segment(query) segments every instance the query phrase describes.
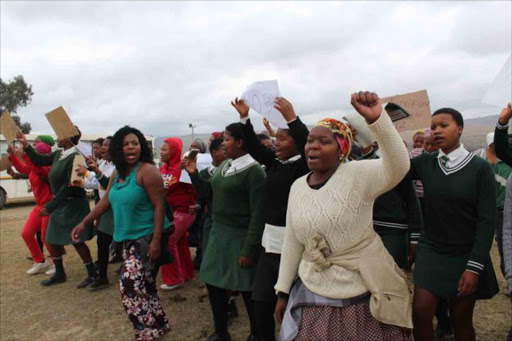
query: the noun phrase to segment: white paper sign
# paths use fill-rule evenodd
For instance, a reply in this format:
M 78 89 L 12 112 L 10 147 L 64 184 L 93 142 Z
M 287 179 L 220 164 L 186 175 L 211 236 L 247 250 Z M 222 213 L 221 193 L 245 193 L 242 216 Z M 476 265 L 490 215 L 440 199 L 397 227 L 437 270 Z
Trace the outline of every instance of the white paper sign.
M 280 94 L 277 80 L 268 80 L 266 81 L 261 81 L 253 83 L 247 87 L 242 95 L 242 99 L 248 104 L 250 108 L 254 110 L 267 119 L 271 124 L 280 128 L 289 129 L 286 121 L 278 110 L 274 108 L 274 102 L 275 98 L 280 96 Z
M 212 158 L 210 154 L 203 153 L 199 153 L 197 156 L 196 167 L 199 172 L 208 167 L 212 162 Z M 187 183 L 191 184 L 192 182 L 190 177 L 187 171 L 183 169 L 181 172 L 180 178 L 180 182 Z M 191 151 L 188 151 L 184 153 L 183 157 L 187 157 L 190 152 Z
M 356 138 L 363 148 L 364 148 L 370 145 L 376 141 L 376 138 L 368 127 L 368 125 L 363 117 L 358 114 L 349 114 L 343 118 L 351 125 L 351 127 L 357 131 Z
M 199 153 L 197 156 L 197 159 L 196 166 L 199 172 L 211 165 L 213 160 L 210 154 L 203 153 Z
M 92 156 L 92 144 L 80 141 L 79 142 L 76 146 L 80 153 L 86 157 Z
M 183 169 L 181 172 L 180 179 L 179 181 L 183 183 L 192 184 L 191 178 L 190 177 L 187 171 Z
M 512 101 L 512 66 L 511 55 L 507 60 L 494 80 L 484 96 L 482 100 L 482 103 L 496 106 L 501 107 L 505 107 L 508 103 Z

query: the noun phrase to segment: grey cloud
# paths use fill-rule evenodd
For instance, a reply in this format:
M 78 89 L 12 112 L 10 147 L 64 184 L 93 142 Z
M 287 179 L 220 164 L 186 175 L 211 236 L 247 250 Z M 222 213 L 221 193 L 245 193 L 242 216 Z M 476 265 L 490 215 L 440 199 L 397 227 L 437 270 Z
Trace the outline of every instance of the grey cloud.
M 240 2 L 231 3 L 179 2 L 1 2 L 2 79 L 21 74 L 33 85 L 35 93 L 33 103 L 19 112 L 24 118 L 30 120 L 37 131 L 49 130 L 49 126 L 42 114 L 62 104 L 83 131 L 109 133 L 124 124 L 131 124 L 150 134 L 165 136 L 189 133 L 188 122 L 194 122 L 202 133 L 218 130 L 237 118 L 228 101 L 241 94 L 246 85 L 257 80 L 278 78 L 283 95 L 289 98 L 306 122 L 312 123 L 323 116 L 350 112 L 349 93 L 362 89 L 372 89 L 384 96 L 427 88 L 434 105 L 463 105 L 481 97 L 510 50 L 511 35 L 504 28 L 511 23 L 510 4 L 499 2 L 482 5 L 472 3 L 342 2 L 338 3 Z M 480 25 L 473 24 L 477 16 Z

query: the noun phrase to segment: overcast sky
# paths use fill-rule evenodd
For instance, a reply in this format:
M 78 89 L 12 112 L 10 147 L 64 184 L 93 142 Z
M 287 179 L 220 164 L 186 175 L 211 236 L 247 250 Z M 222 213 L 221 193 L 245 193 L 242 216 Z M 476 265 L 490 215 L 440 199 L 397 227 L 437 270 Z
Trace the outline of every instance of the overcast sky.
M 5 81 L 21 73 L 34 89 L 33 103 L 18 111 L 23 120 L 31 121 L 34 133 L 51 132 L 51 127 L 43 115 L 61 104 L 84 133 L 111 134 L 122 125 L 129 124 L 150 135 L 163 136 L 189 134 L 188 122 L 197 125 L 196 132 L 203 133 L 220 130 L 238 117 L 228 102 L 240 94 L 248 84 L 258 80 L 277 79 L 283 96 L 293 103 L 297 113 L 309 124 L 325 117 L 338 117 L 351 111 L 349 96 L 351 92 L 368 89 L 383 96 L 428 89 L 432 110 L 448 105 L 470 114 L 479 103 L 488 87 L 511 52 L 511 1 L 453 2 L 364 2 L 360 1 L 311 3 L 305 2 L 120 2 L 11 2 L 1 1 L 1 77 Z

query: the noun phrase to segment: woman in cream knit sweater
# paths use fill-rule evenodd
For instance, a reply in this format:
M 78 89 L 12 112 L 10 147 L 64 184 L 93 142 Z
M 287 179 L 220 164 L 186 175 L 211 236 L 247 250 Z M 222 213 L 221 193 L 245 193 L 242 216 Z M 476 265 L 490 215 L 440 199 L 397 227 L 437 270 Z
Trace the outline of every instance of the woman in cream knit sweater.
M 346 163 L 350 153 L 352 138 L 350 130 L 344 123 L 331 119 L 320 121 L 310 132 L 305 149 L 308 165 L 312 172 L 296 181 L 291 188 L 287 214 L 286 231 L 280 266 L 278 282 L 275 287 L 279 297 L 276 309 L 276 320 L 283 320 L 280 340 L 380 340 L 385 341 L 409 340 L 412 326 L 410 296 L 402 271 L 398 268 L 372 228 L 372 210 L 375 199 L 398 184 L 409 170 L 409 160 L 407 150 L 387 114 L 381 115 L 382 107 L 376 93 L 360 92 L 352 95 L 351 103 L 358 113 L 364 117 L 382 149 L 382 159 Z

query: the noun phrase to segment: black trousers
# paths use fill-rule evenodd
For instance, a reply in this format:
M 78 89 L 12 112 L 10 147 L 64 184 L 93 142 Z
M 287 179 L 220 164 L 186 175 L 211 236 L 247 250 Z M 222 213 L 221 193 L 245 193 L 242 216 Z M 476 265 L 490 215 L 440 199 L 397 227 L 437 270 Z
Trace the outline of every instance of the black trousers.
M 499 254 L 500 256 L 500 269 L 503 276 L 505 276 L 505 271 L 503 255 L 503 210 L 497 208 L 496 213 L 496 221 L 495 238 L 497 242 Z
M 277 300 L 274 287 L 278 277 L 281 254 L 268 253 L 264 252 L 259 257 L 252 293 L 252 298 L 254 302 L 256 325 L 259 335 L 261 341 L 275 341 L 275 328 L 274 313 Z
M 228 290 L 210 285 L 206 283 L 212 312 L 214 320 L 215 332 L 218 336 L 223 337 L 228 334 L 228 301 L 229 299 Z M 253 303 L 251 300 L 251 292 L 241 292 L 242 297 L 249 317 L 250 323 L 251 335 L 257 336 Z
M 100 278 L 107 278 L 107 272 L 109 257 L 109 247 L 112 242 L 113 238 L 112 236 L 102 232 L 98 230 L 97 235 L 98 267 L 98 273 Z

